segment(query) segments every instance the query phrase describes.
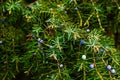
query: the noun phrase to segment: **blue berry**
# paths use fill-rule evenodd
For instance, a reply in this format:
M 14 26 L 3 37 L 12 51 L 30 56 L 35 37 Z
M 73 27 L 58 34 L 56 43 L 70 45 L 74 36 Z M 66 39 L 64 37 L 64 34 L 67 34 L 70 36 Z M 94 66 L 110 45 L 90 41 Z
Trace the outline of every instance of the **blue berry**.
M 63 68 L 63 64 L 60 64 L 60 68 Z
M 90 32 L 90 29 L 87 29 L 86 32 Z
M 48 53 L 43 53 L 43 56 L 48 56 Z
M 99 56 L 96 56 L 95 59 L 98 60 L 99 58 Z
M 89 66 L 92 70 L 94 68 L 94 64 L 90 64 Z
M 103 53 L 105 51 L 103 49 L 99 49 L 101 50 L 99 51 Z
M 4 61 L 4 64 L 8 63 L 6 62 L 8 61 Z
M 42 41 L 39 37 L 38 40 L 38 42 L 41 43 L 43 43 L 43 39 Z
M 115 69 L 111 69 L 110 71 L 112 74 L 116 73 Z
M 109 65 L 107 65 L 107 69 L 110 70 L 111 70 L 111 66 Z
M 38 41 L 41 43 L 43 43 L 43 40 Z
M 2 44 L 2 41 L 0 41 L 0 44 Z
M 35 35 L 34 34 L 30 35 L 33 37 L 31 38 L 35 38 Z
M 38 39 L 38 45 L 39 47 L 42 42 L 43 44 L 43 39 L 42 41 L 39 37 Z
M 38 45 L 39 47 L 41 43 L 38 42 Z
M 84 40 L 80 40 L 80 44 L 83 45 L 85 44 L 85 41 Z
M 77 7 L 74 8 L 77 12 L 78 8 Z
M 2 18 L 2 24 L 4 24 L 5 20 L 6 19 Z

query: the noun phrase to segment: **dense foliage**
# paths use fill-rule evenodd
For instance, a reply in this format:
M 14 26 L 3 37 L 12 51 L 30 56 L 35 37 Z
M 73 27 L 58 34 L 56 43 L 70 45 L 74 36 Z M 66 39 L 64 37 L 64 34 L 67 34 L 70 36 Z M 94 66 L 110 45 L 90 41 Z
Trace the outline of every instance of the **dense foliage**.
M 31 0 L 1 0 L 0 5 L 0 21 L 1 19 L 0 26 L 0 66 L 1 66 L 0 71 L 0 79 L 3 80 L 119 80 L 120 78 L 120 63 L 119 65 L 120 60 L 119 56 L 120 56 L 119 52 L 115 49 L 120 47 L 115 44 L 120 44 L 119 39 L 120 28 L 118 27 L 120 23 L 120 13 L 119 0 L 79 0 L 35 0 L 37 1 Z M 115 37 L 114 34 L 118 34 Z

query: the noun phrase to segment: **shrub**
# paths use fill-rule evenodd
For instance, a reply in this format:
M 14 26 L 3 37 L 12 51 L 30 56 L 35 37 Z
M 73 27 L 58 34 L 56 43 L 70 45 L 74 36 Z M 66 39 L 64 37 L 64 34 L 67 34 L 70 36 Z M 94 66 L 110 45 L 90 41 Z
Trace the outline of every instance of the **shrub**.
M 108 15 L 103 7 L 106 7 L 105 2 L 96 1 L 96 4 L 93 0 L 87 1 L 67 0 L 55 1 L 51 0 L 45 1 L 40 0 L 33 2 L 30 0 L 30 3 L 26 3 L 21 0 L 11 0 L 2 2 L 0 10 L 2 12 L 1 14 L 0 33 L 1 31 L 0 38 L 0 52 L 1 56 L 0 67 L 1 65 L 0 72 L 0 79 L 3 80 L 60 80 L 105 80 L 120 79 L 119 58 L 119 52 L 116 51 L 114 44 L 115 43 L 113 37 L 109 37 L 105 35 L 105 30 L 107 26 L 107 18 L 104 17 Z M 112 6 L 110 8 L 112 7 L 114 2 L 110 2 Z

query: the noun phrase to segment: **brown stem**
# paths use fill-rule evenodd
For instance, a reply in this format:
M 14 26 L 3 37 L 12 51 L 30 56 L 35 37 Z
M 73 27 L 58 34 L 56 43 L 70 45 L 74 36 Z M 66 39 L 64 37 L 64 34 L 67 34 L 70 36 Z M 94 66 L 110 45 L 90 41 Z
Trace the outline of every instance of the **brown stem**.
M 96 72 L 100 78 L 101 80 L 105 80 L 103 78 L 97 69 L 97 67 L 95 57 L 94 52 L 93 55 L 93 59 Z

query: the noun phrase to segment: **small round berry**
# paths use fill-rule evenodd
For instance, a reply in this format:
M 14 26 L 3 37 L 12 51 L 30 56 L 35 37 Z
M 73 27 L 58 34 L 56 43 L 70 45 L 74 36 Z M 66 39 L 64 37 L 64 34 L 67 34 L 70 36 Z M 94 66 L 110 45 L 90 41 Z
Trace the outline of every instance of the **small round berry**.
M 85 60 L 86 59 L 86 55 L 82 55 L 82 59 Z
M 99 49 L 101 50 L 99 51 L 103 53 L 105 51 L 103 49 Z
M 54 46 L 49 46 L 50 49 L 54 48 L 52 47 Z
M 90 29 L 87 29 L 86 32 L 90 32 Z
M 51 78 L 54 79 L 54 74 L 53 75 L 52 73 Z
M 78 8 L 77 7 L 74 8 L 77 12 Z
M 8 61 L 4 61 L 4 64 L 8 63 L 6 62 Z
M 111 70 L 111 66 L 109 65 L 107 65 L 107 69 L 110 70 Z
M 43 43 L 43 39 L 42 41 L 39 37 L 38 39 L 38 43 Z
M 63 23 L 59 25 L 61 26 L 65 25 L 63 24 Z
M 32 38 L 35 38 L 35 36 L 36 35 L 32 34 Z
M 89 66 L 92 70 L 94 68 L 94 64 L 90 64 Z
M 53 8 L 50 8 L 50 11 L 53 11 Z
M 80 44 L 83 45 L 85 44 L 85 41 L 84 40 L 80 40 Z
M 38 42 L 42 39 L 38 38 Z
M 99 58 L 99 56 L 96 56 L 95 59 L 98 60 Z
M 0 41 L 0 44 L 2 44 L 2 41 Z
M 109 46 L 105 46 L 106 49 L 109 49 Z
M 48 56 L 48 53 L 43 53 L 43 56 Z
M 5 20 L 6 19 L 2 18 L 2 24 L 4 24 Z
M 110 71 L 112 74 L 116 73 L 115 69 L 111 69 Z
M 63 64 L 60 64 L 60 68 L 63 68 Z
M 47 61 L 44 63 L 48 64 L 50 62 Z
M 64 11 L 65 14 L 67 14 L 67 11 Z
M 47 76 L 47 78 L 51 76 L 47 75 L 46 78 Z
M 38 41 L 41 43 L 43 43 L 43 40 Z
M 38 47 L 40 47 L 41 43 L 39 41 L 38 43 Z

